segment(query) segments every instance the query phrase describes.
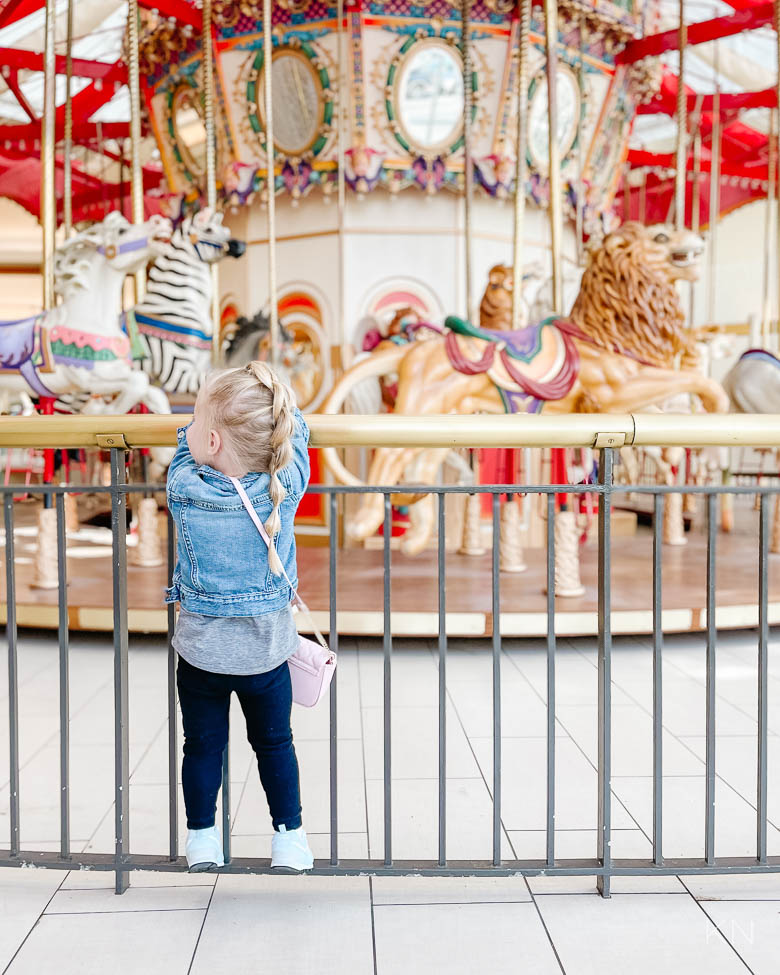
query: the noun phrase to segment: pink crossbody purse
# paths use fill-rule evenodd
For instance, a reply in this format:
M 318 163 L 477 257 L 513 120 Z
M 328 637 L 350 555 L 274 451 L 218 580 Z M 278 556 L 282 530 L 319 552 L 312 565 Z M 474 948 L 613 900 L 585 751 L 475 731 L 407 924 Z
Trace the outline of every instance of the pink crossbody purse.
M 288 660 L 292 686 L 292 694 L 294 702 L 305 707 L 313 707 L 320 701 L 329 686 L 335 671 L 337 659 L 336 654 L 330 650 L 324 638 L 314 624 L 310 611 L 293 586 L 286 572 L 282 566 L 283 576 L 294 593 L 294 603 L 307 615 L 318 643 L 298 635 L 299 644 L 295 652 Z M 232 482 L 253 522 L 268 547 L 270 541 L 266 530 L 238 479 L 231 477 Z

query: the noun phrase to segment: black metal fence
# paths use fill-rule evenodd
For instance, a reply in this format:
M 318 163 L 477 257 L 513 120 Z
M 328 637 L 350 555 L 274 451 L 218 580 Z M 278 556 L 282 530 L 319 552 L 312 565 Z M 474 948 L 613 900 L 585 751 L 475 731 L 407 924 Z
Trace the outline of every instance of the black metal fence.
M 780 857 L 767 855 L 768 625 L 770 500 L 780 492 L 778 484 L 720 487 L 619 486 L 613 483 L 614 449 L 600 449 L 597 485 L 523 485 L 522 492 L 546 496 L 547 601 L 546 674 L 546 854 L 541 860 L 507 860 L 501 853 L 502 779 L 501 656 L 499 542 L 499 503 L 508 486 L 427 486 L 407 490 L 434 493 L 438 502 L 438 846 L 425 861 L 397 860 L 393 853 L 392 749 L 391 745 L 393 641 L 391 630 L 391 496 L 398 488 L 317 486 L 310 489 L 329 498 L 330 646 L 337 651 L 338 497 L 351 493 L 379 493 L 384 497 L 383 570 L 383 698 L 384 856 L 373 860 L 342 859 L 339 849 L 337 716 L 339 688 L 338 670 L 330 688 L 330 856 L 315 863 L 315 874 L 538 875 L 596 875 L 598 890 L 607 897 L 613 875 L 708 873 L 780 870 Z M 69 644 L 66 565 L 65 494 L 71 492 L 96 492 L 95 486 L 29 486 L 26 491 L 52 499 L 56 510 L 59 577 L 60 851 L 55 853 L 20 850 L 19 719 L 13 485 L 1 487 L 4 507 L 10 745 L 10 848 L 0 851 L 0 866 L 33 866 L 60 869 L 84 868 L 115 871 L 118 894 L 127 888 L 129 870 L 186 870 L 179 848 L 177 708 L 174 653 L 171 642 L 176 610 L 168 606 L 168 791 L 169 847 L 157 855 L 132 855 L 129 849 L 128 607 L 127 580 L 126 512 L 129 493 L 163 489 L 161 485 L 126 483 L 125 451 L 112 447 L 110 487 L 112 540 L 115 749 L 115 853 L 72 853 L 69 818 Z M 492 496 L 492 731 L 493 753 L 492 812 L 492 860 L 450 860 L 447 848 L 447 721 L 446 706 L 448 639 L 446 621 L 445 497 L 454 493 L 481 493 Z M 702 495 L 706 500 L 706 791 L 704 858 L 665 859 L 663 855 L 662 532 L 665 498 L 671 491 Z M 596 859 L 560 860 L 555 855 L 556 698 L 555 553 L 554 517 L 556 493 L 577 494 L 593 491 L 598 497 L 598 840 Z M 653 857 L 648 860 L 611 858 L 611 653 L 611 538 L 613 498 L 622 491 L 653 495 Z M 759 529 L 755 552 L 758 569 L 757 693 L 758 697 L 757 774 L 755 856 L 718 859 L 715 848 L 716 576 L 717 554 L 716 505 L 722 493 L 760 495 Z M 225 872 L 267 872 L 269 860 L 230 858 L 230 780 L 227 749 L 223 764 L 222 802 Z M 168 572 L 171 577 L 174 559 L 174 529 L 169 515 Z

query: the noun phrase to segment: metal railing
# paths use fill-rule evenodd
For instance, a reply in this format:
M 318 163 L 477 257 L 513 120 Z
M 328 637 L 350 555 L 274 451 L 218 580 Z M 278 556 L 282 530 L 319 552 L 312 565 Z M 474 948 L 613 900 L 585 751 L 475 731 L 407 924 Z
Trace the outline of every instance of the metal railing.
M 599 892 L 608 897 L 611 877 L 621 875 L 780 871 L 780 857 L 767 855 L 768 646 L 769 642 L 768 591 L 769 500 L 780 492 L 778 483 L 709 487 L 616 485 L 613 481 L 614 449 L 627 444 L 780 446 L 780 416 L 672 416 L 655 414 L 626 416 L 504 417 L 309 417 L 313 446 L 594 446 L 600 448 L 597 485 L 522 485 L 522 493 L 546 497 L 546 852 L 540 861 L 502 858 L 502 759 L 499 503 L 508 485 L 467 486 L 439 485 L 403 489 L 434 494 L 438 500 L 438 848 L 424 861 L 397 860 L 392 848 L 392 767 L 391 498 L 398 486 L 312 486 L 310 491 L 329 497 L 329 640 L 337 651 L 338 496 L 352 494 L 380 493 L 384 500 L 383 567 L 383 789 L 384 850 L 382 859 L 344 860 L 339 852 L 337 712 L 339 688 L 338 671 L 331 685 L 329 707 L 330 856 L 315 863 L 316 874 L 530 875 L 537 874 L 596 875 Z M 126 890 L 129 870 L 186 870 L 179 848 L 175 653 L 170 642 L 175 619 L 173 606 L 168 607 L 168 739 L 169 849 L 157 855 L 133 855 L 129 849 L 128 620 L 126 510 L 130 493 L 161 489 L 161 485 L 126 483 L 125 450 L 133 447 L 173 445 L 181 417 L 0 418 L 0 446 L 110 448 L 111 483 L 103 489 L 111 499 L 113 607 L 115 762 L 115 853 L 71 853 L 69 812 L 69 645 L 66 564 L 65 494 L 102 491 L 91 485 L 30 485 L 26 492 L 54 499 L 59 575 L 60 853 L 20 850 L 19 721 L 16 583 L 14 557 L 14 485 L 1 486 L 5 531 L 10 763 L 10 844 L 0 852 L 0 866 L 33 866 L 58 869 L 84 868 L 115 871 L 117 893 Z M 447 857 L 447 589 L 445 497 L 454 494 L 488 494 L 492 499 L 492 859 L 464 861 Z M 706 497 L 706 789 L 704 858 L 665 859 L 663 855 L 662 528 L 665 497 L 674 491 Z M 555 849 L 556 689 L 555 505 L 557 493 L 574 495 L 591 491 L 598 496 L 598 822 L 596 859 L 558 860 Z M 652 603 L 653 855 L 650 859 L 613 859 L 611 852 L 611 686 L 611 513 L 613 498 L 622 491 L 653 495 Z M 716 565 L 717 560 L 716 501 L 722 493 L 759 495 L 757 680 L 758 710 L 755 857 L 715 857 Z M 223 767 L 222 801 L 226 872 L 267 872 L 269 860 L 230 857 L 230 778 L 226 751 Z M 168 515 L 168 575 L 173 575 L 174 531 Z

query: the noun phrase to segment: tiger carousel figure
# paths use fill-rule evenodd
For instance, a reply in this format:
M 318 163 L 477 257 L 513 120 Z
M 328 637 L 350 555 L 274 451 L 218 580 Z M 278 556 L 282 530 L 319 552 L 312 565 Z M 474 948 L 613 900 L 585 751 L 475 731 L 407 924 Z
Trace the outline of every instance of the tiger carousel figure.
M 706 412 L 727 412 L 729 403 L 723 387 L 694 368 L 697 358 L 694 340 L 684 327 L 684 315 L 674 282 L 696 279 L 703 242 L 694 234 L 628 222 L 589 249 L 578 296 L 568 317 L 552 316 L 516 331 L 511 331 L 511 271 L 505 266 L 493 267 L 481 310 L 481 327 L 450 315 L 444 325 L 416 323 L 407 328 L 408 342 L 381 342 L 370 356 L 345 372 L 322 408 L 325 413 L 338 413 L 354 388 L 365 381 L 396 373 L 398 378 L 394 412 L 410 415 L 496 413 L 634 412 L 655 407 L 682 393 L 697 395 Z M 413 465 L 416 484 L 434 484 L 446 451 L 417 448 L 378 448 L 374 453 L 366 480 L 369 485 L 400 485 Z M 433 495 L 404 496 L 404 503 L 415 503 L 416 515 L 401 544 L 406 555 L 419 554 L 431 537 L 435 518 Z M 382 495 L 368 495 L 346 529 L 353 539 L 363 540 L 375 533 L 383 521 Z M 344 466 L 334 449 L 323 450 L 324 461 L 339 483 L 359 486 L 364 483 Z

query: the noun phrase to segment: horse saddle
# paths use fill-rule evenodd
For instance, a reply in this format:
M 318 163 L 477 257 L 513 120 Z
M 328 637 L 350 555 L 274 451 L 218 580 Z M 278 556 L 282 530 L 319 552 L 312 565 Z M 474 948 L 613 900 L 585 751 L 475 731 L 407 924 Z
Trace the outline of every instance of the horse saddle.
M 517 395 L 529 395 L 538 400 L 544 401 L 563 399 L 574 385 L 579 369 L 579 354 L 569 331 L 560 326 L 554 317 L 516 331 L 496 331 L 479 328 L 454 316 L 449 316 L 445 323 L 449 330 L 445 337 L 445 345 L 450 362 L 458 372 L 473 375 L 485 372 L 501 392 Z
M 25 319 L 0 322 L 0 372 L 20 373 L 38 395 L 53 395 L 38 377 L 38 372 L 52 372 L 52 359 L 48 332 L 43 326 L 45 312 Z

